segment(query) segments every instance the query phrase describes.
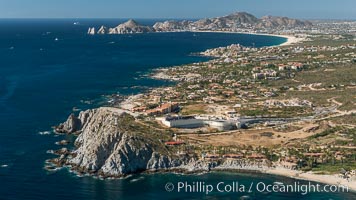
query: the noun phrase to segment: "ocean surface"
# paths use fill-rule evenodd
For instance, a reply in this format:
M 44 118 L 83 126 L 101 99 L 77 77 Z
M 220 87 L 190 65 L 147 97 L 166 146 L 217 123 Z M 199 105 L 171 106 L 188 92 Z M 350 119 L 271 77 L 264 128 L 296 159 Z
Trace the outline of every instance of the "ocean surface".
M 54 157 L 46 150 L 61 148 L 53 143 L 64 138 L 74 141 L 71 136 L 58 136 L 51 133 L 51 127 L 65 120 L 74 108 L 81 110 L 107 104 L 107 95 L 116 94 L 128 95 L 144 91 L 148 87 L 162 86 L 171 83 L 148 79 L 144 75 L 154 68 L 204 61 L 209 58 L 191 56 L 191 53 L 211 48 L 237 43 L 247 46 L 268 46 L 283 43 L 286 39 L 277 37 L 216 33 L 159 33 L 128 35 L 100 35 L 90 36 L 86 34 L 88 27 L 102 25 L 113 26 L 125 21 L 116 19 L 57 20 L 1 19 L 0 24 L 0 200 L 45 200 L 74 199 L 78 200 L 99 199 L 218 199 L 238 199 L 246 194 L 253 199 L 356 199 L 355 194 L 337 193 L 315 193 L 304 195 L 297 193 L 214 193 L 207 195 L 201 193 L 167 192 L 164 185 L 168 182 L 176 183 L 180 181 L 204 181 L 211 184 L 222 181 L 237 181 L 244 183 L 263 181 L 267 183 L 279 182 L 293 182 L 292 179 L 274 176 L 231 173 L 214 173 L 198 175 L 158 174 L 144 174 L 118 180 L 101 180 L 90 177 L 78 177 L 66 169 L 50 172 L 43 169 L 45 160 Z M 153 24 L 153 20 L 138 20 L 142 23 Z

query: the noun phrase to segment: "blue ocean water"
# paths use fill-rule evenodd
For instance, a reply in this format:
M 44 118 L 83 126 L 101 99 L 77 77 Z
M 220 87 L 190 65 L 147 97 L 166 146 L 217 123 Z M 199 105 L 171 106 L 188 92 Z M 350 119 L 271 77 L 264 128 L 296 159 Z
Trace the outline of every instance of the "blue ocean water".
M 0 199 L 32 200 L 51 199 L 176 199 L 184 198 L 197 199 L 203 198 L 214 199 L 220 197 L 226 199 L 236 199 L 246 194 L 213 194 L 208 196 L 200 194 L 169 193 L 164 190 L 165 182 L 190 181 L 203 181 L 238 180 L 243 182 L 260 181 L 270 182 L 279 181 L 293 181 L 286 178 L 264 175 L 218 173 L 186 176 L 171 174 L 137 175 L 127 179 L 117 180 L 100 180 L 89 177 L 77 177 L 66 170 L 50 172 L 43 169 L 45 160 L 54 156 L 45 153 L 49 149 L 59 149 L 54 143 L 64 137 L 73 140 L 70 136 L 41 135 L 39 132 L 50 131 L 52 126 L 64 121 L 74 108 L 85 109 L 105 104 L 107 99 L 103 96 L 119 92 L 126 95 L 139 92 L 145 87 L 155 87 L 170 83 L 140 77 L 153 68 L 203 61 L 209 58 L 191 56 L 191 52 L 198 52 L 210 48 L 237 43 L 248 46 L 268 46 L 283 43 L 285 39 L 276 37 L 235 34 L 211 33 L 160 33 L 129 35 L 103 35 L 90 36 L 86 34 L 87 27 L 103 25 L 113 26 L 124 21 L 111 19 L 61 20 L 22 20 L 0 20 Z M 356 199 L 354 194 L 310 194 L 303 196 L 299 194 L 265 194 L 251 193 L 250 196 L 255 199 Z M 146 24 L 152 24 L 153 20 L 140 20 Z M 72 23 L 79 21 L 78 26 Z

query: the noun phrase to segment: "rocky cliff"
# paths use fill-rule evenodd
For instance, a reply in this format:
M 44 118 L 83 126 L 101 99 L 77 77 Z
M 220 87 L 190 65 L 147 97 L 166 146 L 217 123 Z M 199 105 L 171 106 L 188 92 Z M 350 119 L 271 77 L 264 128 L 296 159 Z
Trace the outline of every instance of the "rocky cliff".
M 54 128 L 57 133 L 65 133 L 69 134 L 76 133 L 81 130 L 84 125 L 91 119 L 95 112 L 95 110 L 86 110 L 88 111 L 83 111 L 79 113 L 79 116 L 75 116 L 74 114 L 71 114 L 65 122 L 60 124 Z
M 96 34 L 95 29 L 95 27 L 90 27 L 87 32 L 87 34 L 91 35 L 95 35 Z
M 109 29 L 109 34 L 123 34 L 138 33 L 142 33 L 153 32 L 153 30 L 151 27 L 147 26 L 143 26 L 139 24 L 135 21 L 131 19 L 131 20 L 128 21 L 124 23 L 119 25 L 116 27 Z
M 79 173 L 86 173 L 106 177 L 121 177 L 126 175 L 143 171 L 162 171 L 197 172 L 228 169 L 253 170 L 260 170 L 267 165 L 266 163 L 238 160 L 233 161 L 227 160 L 200 160 L 193 156 L 175 154 L 174 147 L 166 147 L 163 142 L 171 139 L 171 135 L 166 132 L 158 130 L 153 130 L 138 122 L 130 115 L 119 109 L 106 107 L 101 108 L 89 110 L 81 112 L 78 116 L 70 115 L 67 120 L 56 128 L 66 133 L 77 133 L 78 135 L 75 141 L 76 150 L 70 152 L 66 147 L 54 152 L 61 157 L 53 159 L 48 162 L 58 166 L 70 166 L 71 169 Z M 47 169 L 52 169 L 54 165 L 52 165 Z
M 145 127 L 140 124 L 136 123 L 134 118 L 118 109 L 114 108 L 107 108 L 103 107 L 97 109 L 81 112 L 78 117 L 70 115 L 67 121 L 63 123 L 59 126 L 63 132 L 70 133 L 77 132 L 79 134 L 75 142 L 77 149 L 66 158 L 62 156 L 57 162 L 62 164 L 71 165 L 74 170 L 81 172 L 86 172 L 106 176 L 120 176 L 146 170 L 157 170 L 170 168 L 178 166 L 185 162 L 186 158 L 172 155 L 159 138 L 166 138 L 162 133 L 152 133 Z

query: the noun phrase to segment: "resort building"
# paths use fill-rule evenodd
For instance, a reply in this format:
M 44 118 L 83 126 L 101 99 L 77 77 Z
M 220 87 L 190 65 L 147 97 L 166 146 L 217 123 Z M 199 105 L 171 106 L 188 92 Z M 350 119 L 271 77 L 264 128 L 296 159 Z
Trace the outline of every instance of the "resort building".
M 224 157 L 222 158 L 229 159 L 240 159 L 244 157 L 243 154 L 226 154 L 222 156 Z
M 158 107 L 153 109 L 147 110 L 145 111 L 146 115 L 152 116 L 157 115 L 161 115 L 170 113 L 178 110 L 179 108 L 179 104 L 174 102 L 171 102 L 162 104 Z
M 194 116 L 167 116 L 163 118 L 156 118 L 159 120 L 165 125 L 172 128 L 199 128 L 204 126 L 208 126 L 212 128 L 218 129 L 220 131 L 227 130 L 231 130 L 235 128 L 236 128 L 236 121 L 224 120 L 219 120 L 217 119 L 215 120 L 203 118 L 197 118 Z
M 162 119 L 162 123 L 167 126 L 173 128 L 197 128 L 205 126 L 203 120 L 199 119 L 197 119 L 193 116 L 166 116 L 166 117 Z
M 209 125 L 209 127 L 214 128 L 220 130 L 218 131 L 230 130 L 234 129 L 235 126 L 236 128 L 236 121 L 235 123 L 231 121 L 225 120 L 213 120 L 209 121 L 205 121 L 205 124 Z

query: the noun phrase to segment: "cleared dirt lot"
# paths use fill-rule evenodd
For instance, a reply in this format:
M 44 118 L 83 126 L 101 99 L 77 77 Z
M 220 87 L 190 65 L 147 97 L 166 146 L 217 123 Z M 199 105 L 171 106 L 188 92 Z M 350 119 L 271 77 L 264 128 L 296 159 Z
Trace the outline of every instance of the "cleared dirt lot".
M 268 147 L 272 147 L 283 144 L 292 142 L 299 139 L 303 139 L 322 131 L 318 124 L 310 122 L 301 122 L 303 123 L 294 124 L 292 125 L 300 127 L 299 130 L 289 132 L 277 131 L 270 127 L 259 129 L 241 130 L 225 132 L 220 133 L 204 134 L 191 134 L 181 135 L 180 137 L 185 140 L 192 144 L 206 145 L 219 146 L 233 146 L 250 145 L 254 147 L 261 146 Z

